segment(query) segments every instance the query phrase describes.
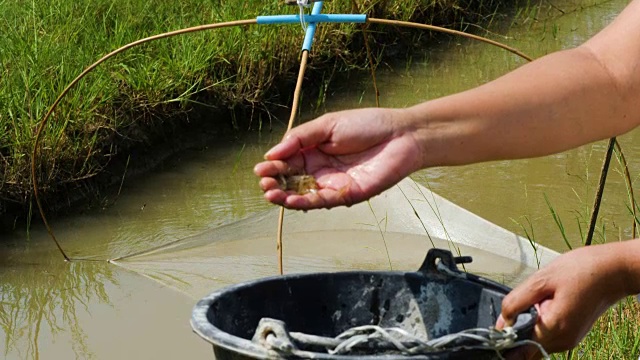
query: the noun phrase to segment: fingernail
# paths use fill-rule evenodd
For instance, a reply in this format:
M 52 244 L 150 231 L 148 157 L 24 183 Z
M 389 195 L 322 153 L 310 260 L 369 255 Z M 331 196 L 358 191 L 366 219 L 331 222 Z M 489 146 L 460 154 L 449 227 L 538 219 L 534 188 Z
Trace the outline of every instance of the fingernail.
M 273 156 L 283 145 L 281 142 L 273 147 L 264 154 L 264 158 L 267 160 L 270 160 L 271 156 Z
M 277 148 L 279 144 L 270 149 L 264 154 L 264 158 L 265 160 L 269 160 L 269 157 L 274 153 L 274 149 L 276 149 Z
M 513 325 L 513 321 L 506 319 L 500 314 L 496 322 L 496 329 L 501 330 L 506 327 L 510 327 Z

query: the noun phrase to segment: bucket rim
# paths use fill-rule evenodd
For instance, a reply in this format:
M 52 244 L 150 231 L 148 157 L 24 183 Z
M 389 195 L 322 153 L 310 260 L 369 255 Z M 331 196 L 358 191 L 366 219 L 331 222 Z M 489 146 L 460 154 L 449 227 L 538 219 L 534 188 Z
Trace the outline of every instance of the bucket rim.
M 380 271 L 361 270 L 357 271 L 322 272 L 310 273 L 295 273 L 284 275 L 276 275 L 247 281 L 225 287 L 212 292 L 197 302 L 192 311 L 191 326 L 194 332 L 200 337 L 213 345 L 248 357 L 260 359 L 274 359 L 273 353 L 248 339 L 233 335 L 220 329 L 209 321 L 207 315 L 211 306 L 224 295 L 254 286 L 275 281 L 302 280 L 330 276 L 360 276 L 365 275 L 388 276 L 415 276 L 432 277 L 432 274 L 421 271 Z M 369 360 L 416 359 L 431 360 L 456 351 L 469 350 L 487 350 L 478 347 L 470 346 L 461 346 L 455 350 L 445 350 L 431 353 L 427 355 L 417 355 L 413 356 L 401 355 L 334 355 L 313 352 L 315 359 L 322 359 L 350 360 L 357 359 Z M 492 280 L 471 273 L 459 272 L 465 276 L 459 279 L 477 284 L 488 290 L 493 290 L 505 295 L 510 292 L 511 288 Z M 533 329 L 538 317 L 537 310 L 533 306 L 519 315 L 513 329 L 519 334 Z M 445 275 L 440 278 L 452 280 L 452 276 Z M 530 316 L 525 319 L 526 314 Z

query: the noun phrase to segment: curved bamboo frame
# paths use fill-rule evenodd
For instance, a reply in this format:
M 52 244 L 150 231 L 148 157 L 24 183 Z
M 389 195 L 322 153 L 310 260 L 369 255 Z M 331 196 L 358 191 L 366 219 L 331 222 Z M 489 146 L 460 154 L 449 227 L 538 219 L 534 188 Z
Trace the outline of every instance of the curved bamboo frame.
M 31 175 L 34 195 L 41 217 L 48 232 L 63 257 L 65 261 L 82 260 L 69 258 L 58 241 L 47 219 L 39 196 L 37 174 L 36 174 L 39 145 L 42 133 L 54 111 L 62 100 L 79 81 L 98 66 L 113 57 L 131 48 L 153 41 L 184 34 L 230 27 L 252 25 L 257 24 L 257 19 L 248 19 L 197 26 L 164 33 L 141 39 L 123 46 L 105 55 L 83 71 L 61 92 L 43 118 L 37 128 L 32 154 L 31 169 Z M 502 43 L 479 36 L 463 32 L 436 26 L 411 22 L 373 18 L 369 18 L 366 23 L 407 27 L 445 33 L 460 36 L 502 48 L 528 61 L 533 61 L 530 57 L 519 51 Z M 288 130 L 292 128 L 297 112 L 304 76 L 309 54 L 306 50 L 302 52 L 300 68 L 295 90 L 291 113 L 288 125 Z M 277 247 L 280 273 L 283 273 L 282 256 L 282 227 L 284 212 L 282 207 L 279 218 Z M 367 40 L 367 48 L 370 66 L 373 65 Z M 378 104 L 377 83 L 376 85 L 376 101 Z M 372 67 L 372 75 L 375 80 L 375 73 Z

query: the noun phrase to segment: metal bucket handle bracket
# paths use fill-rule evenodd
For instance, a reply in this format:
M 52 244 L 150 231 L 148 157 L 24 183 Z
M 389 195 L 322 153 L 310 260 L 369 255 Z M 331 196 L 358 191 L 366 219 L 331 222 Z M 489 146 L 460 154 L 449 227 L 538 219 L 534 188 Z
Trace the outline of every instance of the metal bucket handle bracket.
M 424 261 L 418 270 L 418 272 L 425 274 L 442 274 L 442 271 L 438 267 L 443 265 L 448 270 L 457 274 L 464 274 L 458 269 L 457 264 L 472 263 L 472 257 L 466 256 L 454 257 L 450 251 L 436 248 L 431 248 L 428 252 Z

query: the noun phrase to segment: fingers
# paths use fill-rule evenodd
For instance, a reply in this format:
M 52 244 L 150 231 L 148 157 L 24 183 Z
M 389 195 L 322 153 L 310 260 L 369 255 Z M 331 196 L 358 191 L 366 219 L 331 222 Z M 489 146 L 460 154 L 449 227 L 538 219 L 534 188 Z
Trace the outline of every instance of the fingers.
M 281 161 L 266 161 L 257 164 L 254 168 L 254 172 L 257 176 L 262 177 L 275 177 L 281 174 L 286 175 L 291 171 L 291 167 L 288 163 Z
M 266 160 L 281 160 L 286 159 L 294 155 L 303 149 L 310 147 L 319 145 L 329 140 L 331 136 L 333 127 L 333 117 L 326 115 L 315 120 L 298 126 L 287 133 L 282 141 L 264 154 Z
M 278 205 L 284 205 L 285 199 L 286 199 L 288 195 L 285 191 L 278 189 L 271 189 L 273 190 L 269 190 L 265 191 L 264 196 L 266 200 Z
M 507 324 L 502 315 L 503 314 L 500 314 L 497 319 L 495 327 L 497 328 L 495 329 L 501 330 L 503 329 L 507 326 L 512 325 L 512 324 L 507 325 Z
M 270 177 L 264 177 L 260 180 L 259 185 L 260 183 L 260 188 L 265 192 L 276 189 L 280 189 L 281 187 L 280 183 L 274 178 Z
M 292 156 L 297 153 L 301 150 L 301 146 L 299 141 L 295 138 L 286 137 L 284 140 L 266 152 L 264 156 L 265 160 L 280 160 L 285 159 Z
M 517 315 L 525 311 L 534 305 L 538 304 L 548 297 L 553 296 L 553 289 L 551 285 L 544 274 L 544 271 L 539 271 L 526 280 L 525 282 L 514 289 L 503 299 L 501 316 L 502 326 L 506 325 L 511 326 L 515 322 Z
M 301 195 L 295 193 L 290 191 L 287 192 L 275 187 L 265 191 L 265 199 L 275 204 L 281 205 L 287 208 L 299 210 L 307 210 L 325 208 L 329 208 L 337 206 L 349 206 L 353 204 L 352 199 L 344 191 L 327 188 Z M 270 180 L 262 180 L 260 186 L 271 186 L 274 184 L 266 183 Z
M 283 206 L 290 208 L 303 209 L 311 209 L 330 208 L 338 206 L 351 206 L 353 203 L 352 199 L 345 194 L 348 192 L 341 190 L 330 189 L 321 189 L 315 193 L 306 194 L 303 196 L 291 196 L 286 199 Z

